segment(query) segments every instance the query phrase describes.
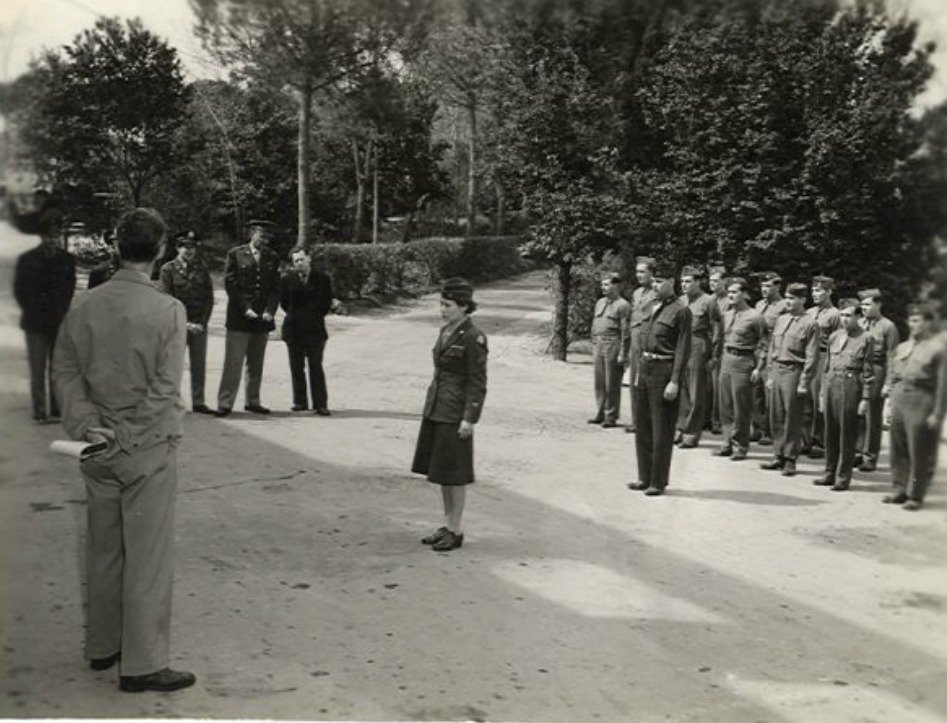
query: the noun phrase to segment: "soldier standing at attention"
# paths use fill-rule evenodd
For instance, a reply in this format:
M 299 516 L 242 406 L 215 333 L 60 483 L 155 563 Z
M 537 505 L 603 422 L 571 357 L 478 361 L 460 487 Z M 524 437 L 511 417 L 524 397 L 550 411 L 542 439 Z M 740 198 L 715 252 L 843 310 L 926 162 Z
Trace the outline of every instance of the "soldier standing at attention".
M 647 496 L 661 496 L 667 486 L 673 447 L 674 427 L 678 417 L 681 383 L 687 367 L 691 340 L 691 315 L 687 307 L 674 296 L 674 276 L 668 269 L 655 270 L 653 284 L 655 299 L 651 312 L 640 328 L 640 356 L 636 376 L 633 381 L 638 413 L 635 444 L 637 461 L 638 482 L 628 484 L 630 489 L 644 491 Z
M 826 450 L 824 475 L 812 483 L 821 486 L 831 486 L 834 491 L 844 491 L 849 489 L 855 454 L 855 444 L 857 435 L 858 417 L 866 414 L 872 380 L 871 345 L 869 335 L 861 326 L 861 307 L 856 299 L 846 299 L 840 303 L 841 328 L 833 333 L 829 340 L 820 400 L 820 412 L 824 413 Z
M 266 415 L 271 411 L 260 403 L 260 392 L 265 354 L 269 332 L 275 328 L 273 318 L 280 300 L 279 256 L 268 248 L 269 238 L 266 229 L 272 224 L 262 221 L 250 221 L 250 239 L 248 244 L 235 247 L 228 252 L 225 265 L 225 286 L 228 296 L 226 327 L 225 357 L 219 391 L 217 416 L 224 417 L 230 414 L 235 401 L 245 361 L 247 370 L 245 411 Z
M 729 306 L 726 284 L 726 269 L 720 265 L 711 269 L 709 280 L 712 301 L 715 308 L 714 317 L 715 321 L 712 336 L 712 346 L 713 356 L 708 362 L 707 367 L 710 380 L 710 431 L 714 434 L 721 434 L 719 399 L 719 374 L 723 335 L 723 313 Z
M 192 411 L 209 415 L 214 413 L 204 402 L 208 326 L 214 303 L 213 288 L 209 271 L 203 260 L 197 257 L 197 240 L 193 231 L 177 237 L 177 257 L 163 265 L 160 270 L 159 280 L 161 289 L 184 303 L 187 319 L 187 343 L 190 367 Z
M 634 383 L 637 373 L 637 366 L 640 353 L 639 339 L 641 326 L 645 319 L 650 316 L 652 304 L 655 298 L 652 281 L 653 281 L 652 271 L 654 266 L 654 259 L 640 255 L 636 261 L 636 279 L 639 285 L 632 294 L 631 331 L 631 341 L 629 361 L 630 397 L 630 424 L 624 429 L 628 433 L 634 433 L 636 428 L 635 411 L 635 398 Z
M 631 306 L 620 294 L 621 277 L 616 272 L 601 280 L 602 297 L 598 299 L 595 306 L 591 330 L 593 350 L 594 384 L 597 412 L 587 421 L 591 424 L 600 424 L 605 428 L 616 427 L 620 411 L 621 383 L 630 348 L 630 330 Z
M 891 400 L 890 448 L 893 491 L 882 500 L 886 503 L 902 504 L 905 510 L 916 510 L 921 508 L 932 477 L 940 432 L 947 409 L 947 345 L 933 334 L 936 314 L 932 306 L 911 305 L 908 309 L 908 323 L 911 338 L 897 346 L 885 386 Z
M 786 302 L 782 294 L 783 280 L 775 272 L 765 272 L 761 278 L 761 298 L 757 303 L 755 308 L 763 317 L 766 324 L 766 335 L 762 343 L 762 357 L 765 361 L 770 337 L 775 327 L 777 319 L 786 311 Z M 770 395 L 765 383 L 767 373 L 764 367 L 753 387 L 754 410 L 753 417 L 754 430 L 751 438 L 763 445 L 772 444 L 772 438 L 769 421 Z
M 812 280 L 812 290 L 813 305 L 806 313 L 811 315 L 818 325 L 820 334 L 820 358 L 811 382 L 809 396 L 804 408 L 802 448 L 812 460 L 824 458 L 824 415 L 819 412 L 819 402 L 824 369 L 824 363 L 827 357 L 827 347 L 829 336 L 840 327 L 840 317 L 838 309 L 832 303 L 831 296 L 835 280 L 826 276 L 815 276 Z
M 738 277 L 727 279 L 727 290 L 730 307 L 723 314 L 724 337 L 720 373 L 720 404 L 724 443 L 713 455 L 731 458 L 734 462 L 746 459 L 750 440 L 750 428 L 753 410 L 753 385 L 759 378 L 762 364 L 762 343 L 766 335 L 765 321 L 760 313 L 748 306 L 747 299 L 749 287 L 745 279 Z
M 681 386 L 681 396 L 678 422 L 679 444 L 682 449 L 697 447 L 709 412 L 707 404 L 707 365 L 716 356 L 712 348 L 714 329 L 718 324 L 718 308 L 712 296 L 703 292 L 700 283 L 703 275 L 699 269 L 693 266 L 685 266 L 681 273 L 682 295 L 679 300 L 691 312 L 691 333 L 690 352 L 685 374 Z
M 862 312 L 862 326 L 868 333 L 871 343 L 871 363 L 873 367 L 873 379 L 870 390 L 868 412 L 860 431 L 857 449 L 861 459 L 856 462 L 860 471 L 867 472 L 875 471 L 881 444 L 884 381 L 895 350 L 900 340 L 896 325 L 881 313 L 882 296 L 880 290 L 872 288 L 860 291 L 858 295 L 860 300 Z
M 819 358 L 819 329 L 814 317 L 805 313 L 807 287 L 799 282 L 788 285 L 786 294 L 787 312 L 779 316 L 770 339 L 767 356 L 767 384 L 770 402 L 770 426 L 774 439 L 773 459 L 761 465 L 762 470 L 781 470 L 784 476 L 794 476 L 801 442 L 802 426 L 802 411 Z

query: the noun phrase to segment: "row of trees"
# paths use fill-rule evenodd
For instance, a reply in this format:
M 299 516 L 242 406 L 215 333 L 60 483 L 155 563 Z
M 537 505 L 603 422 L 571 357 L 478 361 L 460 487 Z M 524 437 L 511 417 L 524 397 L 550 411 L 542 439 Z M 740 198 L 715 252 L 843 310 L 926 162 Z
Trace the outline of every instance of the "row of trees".
M 526 222 L 524 247 L 555 265 L 558 295 L 553 352 L 563 358 L 568 342 L 569 299 L 576 272 L 609 253 L 649 253 L 678 263 L 714 259 L 737 271 L 770 267 L 794 278 L 824 272 L 842 280 L 845 292 L 863 285 L 881 286 L 899 306 L 909 301 L 937 265 L 937 239 L 947 227 L 947 108 L 917 114 L 914 105 L 932 72 L 929 47 L 919 47 L 914 22 L 890 16 L 878 2 L 746 0 L 210 0 L 191 0 L 203 45 L 233 73 L 229 81 L 184 83 L 176 52 L 137 23 L 102 20 L 64 49 L 49 53 L 0 97 L 30 160 L 45 177 L 90 195 L 104 189 L 156 205 L 183 227 L 240 229 L 244 214 L 262 214 L 295 226 L 301 244 L 323 237 L 365 238 L 382 214 L 403 216 L 403 239 L 426 210 L 463 197 L 466 233 L 476 231 L 480 208 L 489 208 L 500 233 L 511 211 Z

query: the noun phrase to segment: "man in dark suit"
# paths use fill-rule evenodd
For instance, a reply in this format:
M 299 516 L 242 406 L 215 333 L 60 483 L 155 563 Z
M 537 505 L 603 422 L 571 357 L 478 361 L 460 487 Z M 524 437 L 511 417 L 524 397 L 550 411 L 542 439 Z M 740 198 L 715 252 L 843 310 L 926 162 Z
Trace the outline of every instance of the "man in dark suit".
M 30 373 L 33 420 L 44 423 L 49 417 L 59 418 L 60 412 L 55 391 L 49 381 L 49 407 L 47 411 L 47 378 L 59 328 L 70 306 L 76 283 L 76 259 L 61 247 L 62 231 L 62 217 L 56 210 L 46 210 L 36 221 L 36 229 L 40 236 L 40 245 L 17 258 L 14 276 L 14 295 L 22 310 L 21 327 L 25 332 Z
M 325 324 L 325 316 L 333 307 L 331 280 L 328 275 L 312 267 L 311 257 L 304 248 L 295 248 L 291 254 L 293 269 L 287 271 L 282 280 L 281 305 L 286 313 L 282 329 L 282 336 L 287 345 L 293 392 L 292 412 L 307 411 L 308 407 L 305 365 L 309 366 L 309 383 L 313 408 L 318 415 L 329 416 L 326 382 L 322 364 L 324 348 L 328 337 Z
M 224 417 L 231 413 L 241 379 L 244 362 L 247 368 L 247 378 L 245 392 L 245 411 L 266 415 L 271 411 L 260 403 L 260 390 L 268 335 L 275 327 L 273 319 L 280 300 L 279 256 L 268 248 L 270 223 L 263 221 L 249 221 L 250 237 L 248 244 L 235 247 L 228 252 L 225 265 L 225 287 L 228 297 L 226 328 L 225 356 L 218 398 L 217 416 Z
M 209 271 L 204 261 L 197 256 L 198 241 L 193 231 L 182 235 L 176 239 L 177 255 L 175 259 L 167 262 L 161 267 L 159 276 L 160 288 L 184 304 L 187 317 L 187 344 L 189 355 L 192 401 L 192 411 L 205 414 L 213 414 L 212 410 L 205 404 L 204 397 L 208 326 L 214 303 L 213 287 Z

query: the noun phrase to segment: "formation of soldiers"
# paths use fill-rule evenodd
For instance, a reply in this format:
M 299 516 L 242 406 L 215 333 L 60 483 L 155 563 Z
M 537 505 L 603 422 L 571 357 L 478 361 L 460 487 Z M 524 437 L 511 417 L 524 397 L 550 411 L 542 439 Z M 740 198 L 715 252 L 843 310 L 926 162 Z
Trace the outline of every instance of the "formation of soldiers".
M 824 473 L 813 483 L 839 492 L 849 490 L 854 468 L 869 474 L 877 470 L 886 402 L 890 419 L 892 492 L 883 499 L 911 510 L 920 509 L 932 478 L 940 431 L 947 408 L 947 338 L 937 332 L 937 315 L 932 305 L 914 304 L 908 310 L 909 339 L 901 343 L 896 325 L 882 314 L 882 293 L 876 288 L 860 290 L 858 297 L 833 304 L 834 280 L 824 275 L 786 285 L 775 272 L 760 275 L 760 300 L 751 308 L 749 282 L 715 265 L 708 270 L 709 293 L 703 290 L 704 270 L 688 265 L 680 272 L 681 296 L 674 296 L 674 273 L 649 257 L 636 259 L 637 286 L 628 302 L 620 295 L 621 277 L 613 273 L 602 279 L 602 296 L 595 305 L 591 330 L 597 412 L 588 421 L 606 428 L 619 426 L 621 382 L 627 367 L 631 391 L 630 424 L 624 430 L 637 435 L 638 479 L 628 486 L 655 497 L 666 489 L 673 446 L 694 450 L 706 430 L 723 437 L 713 454 L 737 462 L 747 459 L 751 443 L 772 449 L 771 457 L 760 468 L 795 477 L 799 456 L 824 461 Z

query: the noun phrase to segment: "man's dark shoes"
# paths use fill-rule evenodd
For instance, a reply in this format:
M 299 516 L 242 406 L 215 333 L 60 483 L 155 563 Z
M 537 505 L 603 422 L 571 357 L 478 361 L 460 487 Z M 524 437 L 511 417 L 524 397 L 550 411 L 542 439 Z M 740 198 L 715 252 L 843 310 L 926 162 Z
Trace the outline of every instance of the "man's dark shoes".
M 245 411 L 253 413 L 266 415 L 271 413 L 270 409 L 261 405 L 257 404 L 249 404 L 244 407 Z
M 206 404 L 197 404 L 192 406 L 192 411 L 196 413 L 211 415 L 215 414 L 214 410 L 210 409 Z
M 713 456 L 724 457 L 729 457 L 733 454 L 733 450 L 731 446 L 725 446 L 721 447 L 713 452 Z
M 125 692 L 138 692 L 151 691 L 168 692 L 190 687 L 196 682 L 196 678 L 192 673 L 177 671 L 166 668 L 154 673 L 140 676 L 120 676 L 120 689 Z
M 664 494 L 664 489 L 652 486 L 645 490 L 644 494 L 647 496 L 659 496 Z
M 883 503 L 890 504 L 902 504 L 908 500 L 908 496 L 904 493 L 893 493 L 885 496 L 882 500 Z
M 614 428 L 618 426 L 616 422 L 611 420 L 607 420 L 603 422 L 602 421 L 601 426 L 603 428 Z
M 807 456 L 811 459 L 821 459 L 825 457 L 825 452 L 823 448 L 818 446 L 812 446 L 807 453 Z
M 308 406 L 300 404 L 294 404 L 291 408 L 291 412 L 302 412 L 308 410 Z
M 646 482 L 637 482 L 635 483 L 628 483 L 627 487 L 632 490 L 637 491 L 644 491 L 650 488 L 650 484 Z
M 845 491 L 849 490 L 850 484 L 849 480 L 837 480 L 830 489 L 833 491 Z
M 674 437 L 674 444 L 680 444 L 683 440 L 683 433 L 681 430 L 677 430 Z
M 741 461 L 747 459 L 747 450 L 737 448 L 739 449 L 734 450 L 730 456 L 730 461 Z
M 773 442 L 772 438 L 765 434 L 760 437 L 757 443 L 762 446 L 771 446 Z
M 462 533 L 458 534 L 448 530 L 442 538 L 432 545 L 432 550 L 439 552 L 446 552 L 462 547 L 464 536 Z
M 633 425 L 629 425 L 624 428 L 625 433 L 630 434 L 634 434 L 636 433 L 636 429 Z
M 722 427 L 716 425 L 712 425 L 710 430 L 711 434 L 718 435 L 722 434 Z
M 690 449 L 697 448 L 699 444 L 698 440 L 693 437 L 689 435 L 685 435 L 682 439 L 678 446 L 681 449 Z
M 787 461 L 780 457 L 776 457 L 767 462 L 760 464 L 760 468 L 764 470 L 780 470 L 784 468 L 786 462 Z
M 785 460 L 782 472 L 782 475 L 787 477 L 796 476 L 796 464 L 795 460 L 791 459 Z
M 107 670 L 117 663 L 121 658 L 121 652 L 120 651 L 109 656 L 101 658 L 91 658 L 89 665 L 90 669 L 100 671 Z
M 232 411 L 230 408 L 218 408 L 214 413 L 216 417 L 222 418 L 226 417 L 230 415 Z
M 865 463 L 865 459 L 863 454 L 859 453 L 854 456 L 853 462 L 853 468 L 859 468 Z
M 834 476 L 830 473 L 826 473 L 819 478 L 813 481 L 813 485 L 820 486 L 833 486 L 835 482 Z
M 321 416 L 331 416 L 331 413 L 329 409 L 325 407 L 320 407 L 315 410 L 314 414 Z
M 910 511 L 916 511 L 922 508 L 922 502 L 912 499 L 907 499 L 902 505 L 902 509 Z
M 761 432 L 756 429 L 750 431 L 749 440 L 752 442 L 758 442 L 763 436 Z
M 422 544 L 428 545 L 432 545 L 440 541 L 449 532 L 448 528 L 442 526 L 433 533 L 421 539 Z
M 604 418 L 602 417 L 592 417 L 594 418 L 589 418 L 587 421 L 588 424 L 600 424 L 602 423 Z
M 877 467 L 875 462 L 866 459 L 862 464 L 858 466 L 859 471 L 864 472 L 872 472 L 876 471 Z

